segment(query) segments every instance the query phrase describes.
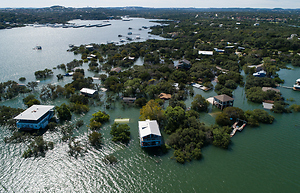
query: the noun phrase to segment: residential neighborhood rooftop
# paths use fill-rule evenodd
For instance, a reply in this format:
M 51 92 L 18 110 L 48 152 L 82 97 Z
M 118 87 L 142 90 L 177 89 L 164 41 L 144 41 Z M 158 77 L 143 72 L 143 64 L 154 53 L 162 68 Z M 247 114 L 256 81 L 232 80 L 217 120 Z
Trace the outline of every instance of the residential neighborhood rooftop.
M 46 113 L 55 107 L 56 106 L 46 105 L 32 105 L 31 107 L 27 109 L 23 112 L 18 115 L 19 116 L 14 117 L 14 119 L 19 120 L 37 120 L 43 116 Z
M 80 91 L 80 92 L 92 95 L 96 92 L 97 92 L 97 90 L 86 88 L 82 88 Z
M 142 137 L 152 134 L 156 135 L 161 136 L 161 134 L 156 120 L 147 120 L 145 121 L 139 121 L 138 123 L 139 125 L 140 137 Z
M 213 97 L 223 102 L 231 101 L 235 100 L 233 98 L 225 94 L 221 95 L 220 95 Z

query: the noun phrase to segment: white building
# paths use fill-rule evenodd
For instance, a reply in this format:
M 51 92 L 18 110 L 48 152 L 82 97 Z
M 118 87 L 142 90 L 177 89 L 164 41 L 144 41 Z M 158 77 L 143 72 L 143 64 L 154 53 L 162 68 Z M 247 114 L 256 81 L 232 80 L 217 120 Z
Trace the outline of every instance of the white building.
M 138 122 L 139 128 L 139 133 L 140 143 L 141 147 L 150 147 L 161 146 L 162 142 L 162 138 L 158 124 L 156 120 L 147 120 L 145 121 L 140 121 Z
M 48 124 L 50 119 L 53 117 L 54 113 L 54 106 L 42 105 L 32 105 L 32 106 L 14 118 L 16 121 L 17 119 L 17 127 L 21 129 L 36 129 L 45 128 Z
M 80 90 L 81 94 L 88 96 L 93 96 L 97 94 L 99 92 L 96 90 L 87 88 L 83 88 Z

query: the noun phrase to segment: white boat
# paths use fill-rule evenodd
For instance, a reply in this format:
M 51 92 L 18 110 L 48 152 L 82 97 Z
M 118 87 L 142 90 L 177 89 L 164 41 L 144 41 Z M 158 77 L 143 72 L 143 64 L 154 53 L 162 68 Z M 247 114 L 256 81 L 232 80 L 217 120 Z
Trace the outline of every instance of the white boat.
M 42 47 L 38 45 L 34 48 L 32 49 L 34 50 L 42 50 Z
M 130 21 L 129 16 L 124 16 L 123 18 L 122 16 L 122 21 Z
M 300 78 L 296 80 L 296 82 L 293 87 L 294 90 L 300 90 Z

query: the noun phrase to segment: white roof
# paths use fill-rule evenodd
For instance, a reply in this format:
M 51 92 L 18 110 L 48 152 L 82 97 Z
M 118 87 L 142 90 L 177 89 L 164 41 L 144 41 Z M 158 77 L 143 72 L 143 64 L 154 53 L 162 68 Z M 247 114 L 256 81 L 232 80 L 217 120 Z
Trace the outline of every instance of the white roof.
M 54 108 L 56 106 L 40 105 L 32 105 L 32 106 L 24 111 L 14 118 L 14 119 L 19 120 L 37 120 L 50 110 Z
M 139 126 L 139 131 L 140 137 L 149 136 L 147 135 L 153 134 L 158 136 L 162 136 L 161 135 L 158 124 L 156 120 L 148 120 L 144 121 L 140 121 L 138 122 Z
M 95 94 L 93 93 L 97 92 L 97 90 L 86 88 L 82 88 L 80 91 L 80 92 L 90 94 Z
M 198 54 L 207 55 L 213 55 L 213 51 L 198 51 Z
M 271 110 L 269 109 L 272 109 L 274 104 L 270 103 L 263 102 L 263 108 Z

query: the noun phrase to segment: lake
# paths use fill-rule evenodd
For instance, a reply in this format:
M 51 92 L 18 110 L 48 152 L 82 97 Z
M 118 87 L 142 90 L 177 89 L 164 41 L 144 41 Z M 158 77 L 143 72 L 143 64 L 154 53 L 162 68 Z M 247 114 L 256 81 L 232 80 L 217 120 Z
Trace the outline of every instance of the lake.
M 98 150 L 88 146 L 87 151 L 84 156 L 75 158 L 68 155 L 68 143 L 62 142 L 60 133 L 48 131 L 44 134 L 44 139 L 55 142 L 54 150 L 49 150 L 44 157 L 23 159 L 21 156 L 23 152 L 27 148 L 27 144 L 6 144 L 3 140 L 5 136 L 10 136 L 12 132 L 6 128 L 0 128 L 0 192 L 238 192 L 300 192 L 300 128 L 299 113 L 283 114 L 269 113 L 276 117 L 272 125 L 262 124 L 254 129 L 248 126 L 241 132 L 236 132 L 228 151 L 212 146 L 202 148 L 203 159 L 180 165 L 172 158 L 173 150 L 164 155 L 157 155 L 152 152 L 148 152 L 140 148 L 138 134 L 139 109 L 133 108 L 123 108 L 117 101 L 115 109 L 105 110 L 110 116 L 110 122 L 101 129 L 104 144 L 102 148 Z M 0 30 L 0 54 L 1 62 L 0 81 L 14 80 L 18 82 L 19 77 L 26 77 L 27 81 L 35 81 L 34 72 L 47 68 L 51 69 L 59 64 L 81 58 L 68 51 L 70 43 L 76 45 L 95 43 L 106 43 L 112 41 L 119 41 L 119 34 L 126 35 L 130 30 L 134 36 L 140 36 L 142 42 L 149 38 L 164 39 L 156 36 L 149 37 L 149 29 L 138 30 L 143 26 L 156 25 L 145 18 L 133 18 L 128 22 L 114 20 L 110 21 L 111 26 L 96 28 L 72 28 L 28 27 Z M 131 140 L 127 147 L 111 141 L 110 126 L 117 117 L 130 118 Z M 74 132 L 77 137 L 84 145 L 88 140 L 88 130 L 86 126 L 94 113 L 105 108 L 101 107 L 94 107 L 84 116 L 73 116 L 72 121 L 73 123 L 80 119 L 84 121 L 84 126 Z M 262 105 L 252 103 L 246 100 L 244 88 L 238 87 L 234 92 L 234 106 L 244 110 L 262 108 Z M 286 81 L 283 85 L 292 86 L 295 80 L 300 77 L 300 67 L 290 70 L 283 70 L 279 72 L 280 77 Z M 300 98 L 300 92 L 280 87 L 280 91 L 286 99 L 293 98 L 295 102 L 288 102 L 299 104 Z M 214 119 L 219 110 L 210 107 L 210 113 L 201 113 L 200 120 L 208 125 L 214 124 Z M 21 95 L 11 100 L 2 101 L 0 105 L 25 108 L 22 99 L 27 95 Z M 41 81 L 38 89 L 49 83 L 63 85 L 71 81 L 71 77 L 65 77 L 63 81 L 58 82 L 55 75 L 51 78 Z M 117 157 L 118 163 L 114 165 L 105 165 L 102 160 L 107 154 L 112 154 Z M 205 92 L 194 88 L 195 94 L 201 94 L 206 98 L 217 95 L 214 91 Z M 78 24 L 98 24 L 104 21 L 86 21 L 74 20 Z M 47 101 L 47 104 L 59 105 L 67 101 L 63 99 L 57 99 L 53 101 Z M 55 69 L 54 74 L 63 74 L 63 70 Z M 42 50 L 32 50 L 37 45 L 42 46 Z M 190 97 L 186 102 L 186 106 L 190 106 L 192 100 Z M 92 76 L 96 73 L 85 71 L 87 76 Z M 84 70 L 88 68 L 88 64 L 83 64 Z M 167 139 L 167 135 L 163 133 L 164 138 Z

